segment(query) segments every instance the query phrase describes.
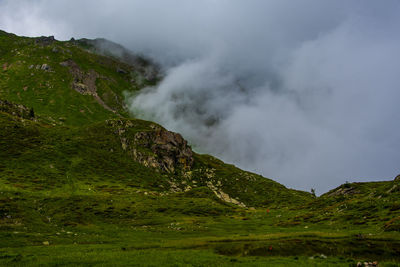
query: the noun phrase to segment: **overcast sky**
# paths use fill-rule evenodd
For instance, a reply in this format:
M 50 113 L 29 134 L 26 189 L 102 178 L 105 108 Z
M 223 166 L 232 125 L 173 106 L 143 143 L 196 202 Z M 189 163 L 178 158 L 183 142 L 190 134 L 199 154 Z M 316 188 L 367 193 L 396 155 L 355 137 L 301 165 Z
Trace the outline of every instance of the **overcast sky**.
M 55 35 L 57 39 L 104 37 L 122 44 L 133 51 L 143 53 L 152 57 L 163 65 L 167 76 L 157 87 L 144 90 L 139 96 L 127 99 L 133 113 L 140 117 L 157 121 L 169 129 L 182 133 L 197 151 L 211 154 L 245 169 L 257 172 L 293 188 L 308 190 L 315 187 L 320 194 L 346 181 L 389 180 L 400 172 L 400 1 L 352 0 L 166 0 L 127 1 L 117 0 L 0 0 L 0 28 L 23 36 Z

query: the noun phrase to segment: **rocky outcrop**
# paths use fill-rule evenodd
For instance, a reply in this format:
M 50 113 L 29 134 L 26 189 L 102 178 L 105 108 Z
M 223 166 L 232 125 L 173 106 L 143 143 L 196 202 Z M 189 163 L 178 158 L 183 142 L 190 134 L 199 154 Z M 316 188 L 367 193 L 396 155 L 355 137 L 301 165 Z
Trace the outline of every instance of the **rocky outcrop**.
M 347 186 L 339 188 L 338 189 L 327 195 L 331 197 L 336 196 L 342 195 L 343 196 L 351 195 L 355 194 L 359 194 L 361 192 L 350 186 Z
M 73 76 L 74 79 L 72 84 L 72 88 L 78 92 L 82 94 L 87 95 L 97 96 L 96 79 L 100 76 L 93 70 L 89 70 L 88 74 L 84 72 L 81 69 L 73 60 L 69 59 L 69 60 L 59 63 L 63 66 L 69 68 L 70 72 Z
M 47 72 L 51 72 L 52 70 L 51 68 L 48 64 L 44 63 L 45 64 L 37 65 L 31 65 L 27 68 L 31 69 L 29 70 L 33 69 L 47 71 Z
M 117 67 L 116 71 L 119 73 L 124 74 L 128 74 L 129 72 L 119 67 Z
M 132 150 L 137 161 L 144 163 L 151 162 L 151 165 L 155 166 L 160 169 L 167 172 L 174 172 L 177 167 L 185 169 L 185 170 L 190 169 L 193 164 L 193 154 L 191 148 L 187 145 L 187 141 L 183 139 L 180 134 L 164 130 L 156 125 L 154 131 L 142 132 L 135 133 L 134 142 L 137 146 L 150 149 L 157 157 L 150 156 L 146 153 L 142 153 L 139 149 Z
M 51 67 L 47 64 L 43 64 L 42 63 L 41 70 L 50 71 L 51 69 Z
M 0 112 L 3 112 L 8 113 L 14 116 L 25 119 L 34 120 L 35 118 L 33 108 L 29 108 L 23 105 L 19 104 L 12 103 L 6 100 L 0 100 Z
M 91 69 L 87 73 L 82 70 L 73 60 L 70 59 L 60 63 L 61 66 L 68 67 L 73 77 L 72 88 L 81 94 L 86 95 L 90 95 L 94 97 L 100 105 L 101 105 L 106 109 L 114 113 L 117 113 L 117 111 L 107 105 L 100 97 L 97 92 L 96 81 L 100 76 L 97 72 Z
M 223 201 L 229 203 L 237 205 L 245 208 L 246 206 L 245 204 L 231 197 L 226 193 L 219 189 L 214 185 L 210 182 L 207 182 L 207 187 L 211 189 L 216 196 Z M 219 185 L 221 185 L 220 183 Z
M 356 266 L 359 267 L 379 267 L 379 263 L 376 261 L 372 262 L 358 262 Z
M 30 65 L 29 68 L 30 69 L 42 70 L 50 72 L 52 71 L 51 67 L 47 64 L 43 64 L 41 65 Z
M 388 194 L 393 193 L 400 191 L 400 187 L 396 184 L 395 184 L 385 193 L 390 193 Z
M 47 36 L 40 36 L 42 37 L 35 38 L 35 44 L 44 46 L 48 46 L 55 42 L 56 41 L 54 37 L 55 36 L 51 36 L 45 37 Z
M 136 123 L 129 120 L 109 120 L 108 124 L 115 128 L 114 133 L 118 135 L 120 139 L 122 149 L 130 153 L 135 161 L 147 167 L 151 167 L 163 172 L 173 173 L 179 169 L 186 171 L 191 169 L 194 161 L 193 157 L 193 153 L 190 147 L 180 134 L 168 131 L 154 124 L 150 125 L 150 129 L 146 131 L 133 131 Z
M 137 55 L 120 45 L 105 39 L 96 39 L 92 40 L 83 38 L 85 39 L 78 39 L 80 40 L 71 39 L 70 43 L 71 42 L 76 45 L 79 44 L 85 47 L 90 47 L 90 50 L 98 54 L 106 56 L 110 56 L 117 58 L 121 61 L 131 66 L 136 73 L 137 70 L 141 77 L 149 82 L 154 82 L 161 78 L 161 71 L 159 66 L 149 58 L 139 55 Z M 131 71 L 120 67 L 117 67 L 117 72 L 123 74 L 127 74 Z

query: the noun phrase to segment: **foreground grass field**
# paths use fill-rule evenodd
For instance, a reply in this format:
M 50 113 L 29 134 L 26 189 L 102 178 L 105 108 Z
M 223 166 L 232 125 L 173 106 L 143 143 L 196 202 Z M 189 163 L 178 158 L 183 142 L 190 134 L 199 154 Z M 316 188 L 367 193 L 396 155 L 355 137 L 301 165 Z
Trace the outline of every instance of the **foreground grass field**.
M 302 220 L 295 224 L 284 224 L 311 213 L 310 208 L 297 206 L 248 209 L 222 203 L 218 199 L 205 195 L 191 195 L 187 193 L 173 193 L 166 195 L 156 195 L 157 192 L 135 188 L 122 188 L 115 185 L 108 187 L 103 186 L 101 191 L 85 190 L 87 183 L 76 182 L 76 191 L 69 193 L 58 190 L 46 190 L 34 193 L 23 190 L 19 187 L 1 186 L 0 202 L 2 207 L 0 265 L 81 266 L 95 265 L 104 266 L 215 266 L 233 265 L 254 266 L 353 266 L 359 261 L 380 262 L 381 266 L 397 266 L 400 260 L 400 234 L 395 231 L 384 231 L 384 225 L 373 223 L 360 225 L 349 219 L 337 222 L 328 219 L 317 223 L 312 223 Z M 88 186 L 95 188 L 95 183 Z
M 14 252 L 6 252 L 10 254 L 3 254 L 2 257 L 7 259 L 2 262 L 10 266 L 28 265 L 47 266 L 62 266 L 66 265 L 81 266 L 356 266 L 357 262 L 352 259 L 348 259 L 341 257 L 333 257 L 325 258 L 317 255 L 313 257 L 275 257 L 277 256 L 266 257 L 252 256 L 246 257 L 224 256 L 218 255 L 209 250 L 198 250 L 188 249 L 184 250 L 164 249 L 147 249 L 133 250 L 129 249 L 125 250 L 111 246 L 86 246 L 67 246 L 40 248 L 27 248 L 22 251 Z M 383 266 L 398 266 L 393 262 L 385 262 Z
M 303 234 L 293 233 L 264 236 L 237 237 L 218 239 L 214 237 L 193 237 L 193 234 L 177 233 L 144 232 L 140 230 L 136 230 L 120 228 L 112 239 L 101 235 L 102 231 L 108 231 L 104 228 L 97 232 L 100 236 L 96 245 L 94 238 L 85 239 L 83 229 L 75 229 L 75 233 L 67 231 L 63 234 L 74 236 L 61 238 L 52 237 L 49 233 L 40 234 L 36 240 L 46 240 L 42 244 L 17 247 L 9 247 L 0 249 L 0 263 L 4 265 L 19 266 L 23 265 L 48 266 L 162 266 L 226 266 L 230 265 L 253 266 L 355 266 L 358 261 L 379 261 L 380 266 L 398 266 L 398 251 L 399 243 L 391 238 L 355 240 L 354 237 L 323 237 L 327 234 L 315 234 L 311 233 Z M 66 241 L 75 243 L 66 245 L 58 244 Z M 121 235 L 122 231 L 129 233 Z

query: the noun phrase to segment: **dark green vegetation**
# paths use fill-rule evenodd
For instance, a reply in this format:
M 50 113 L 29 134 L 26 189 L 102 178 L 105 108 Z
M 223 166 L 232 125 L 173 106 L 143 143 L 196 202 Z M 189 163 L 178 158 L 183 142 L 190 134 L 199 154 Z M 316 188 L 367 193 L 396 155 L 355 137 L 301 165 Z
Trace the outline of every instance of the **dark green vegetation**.
M 386 182 L 345 184 L 317 198 L 309 193 L 289 189 L 271 180 L 239 169 L 209 156 L 194 153 L 180 135 L 167 131 L 155 123 L 130 118 L 124 104 L 124 92 L 133 93 L 160 80 L 158 69 L 152 62 L 123 50 L 123 62 L 119 61 L 105 48 L 124 49 L 104 40 L 75 40 L 61 42 L 48 38 L 26 38 L 0 32 L 0 265 L 101 265 L 124 266 L 130 265 L 195 266 L 247 265 L 252 266 L 354 265 L 359 261 L 377 261 L 387 266 L 396 266 L 400 259 L 400 179 Z

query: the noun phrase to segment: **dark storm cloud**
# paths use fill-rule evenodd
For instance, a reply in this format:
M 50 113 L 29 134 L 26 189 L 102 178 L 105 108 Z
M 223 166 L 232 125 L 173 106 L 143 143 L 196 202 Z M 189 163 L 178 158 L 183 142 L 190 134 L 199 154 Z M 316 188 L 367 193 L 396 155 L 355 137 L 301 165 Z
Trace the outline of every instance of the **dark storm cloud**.
M 140 95 L 129 99 L 130 107 L 135 114 L 158 121 L 169 129 L 181 132 L 198 151 L 210 153 L 244 168 L 252 170 L 290 186 L 307 190 L 314 186 L 320 193 L 346 181 L 388 179 L 400 172 L 400 137 L 399 133 L 400 106 L 397 102 L 400 96 L 400 54 L 397 50 L 400 46 L 400 1 L 326 1 L 314 0 L 292 1 L 252 1 L 216 0 L 194 1 L 183 0 L 157 1 L 17 1 L 0 1 L 0 27 L 7 31 L 29 35 L 54 35 L 61 40 L 73 37 L 104 37 L 120 43 L 131 49 L 151 56 L 165 67 L 166 77 L 157 87 L 147 89 Z

